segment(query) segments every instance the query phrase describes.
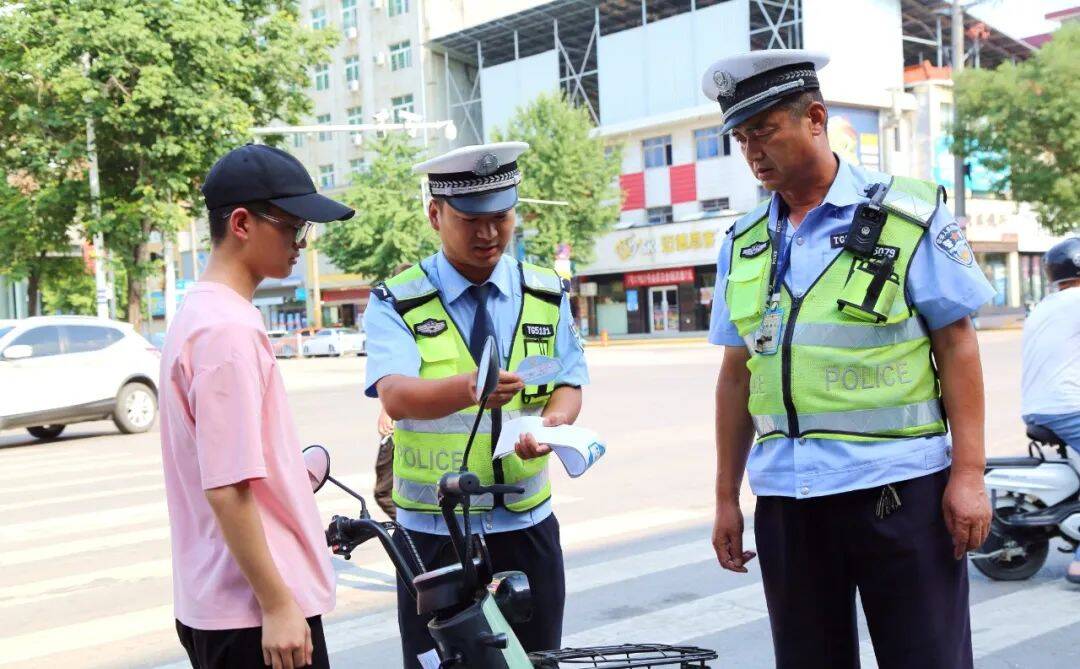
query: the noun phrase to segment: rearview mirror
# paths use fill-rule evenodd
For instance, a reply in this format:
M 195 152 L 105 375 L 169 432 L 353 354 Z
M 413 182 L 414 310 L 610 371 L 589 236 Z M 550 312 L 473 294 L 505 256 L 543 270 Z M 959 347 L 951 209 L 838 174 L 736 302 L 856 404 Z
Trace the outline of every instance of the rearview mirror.
M 476 386 L 476 401 L 479 403 L 486 400 L 494 391 L 498 384 L 500 365 L 500 358 L 494 336 L 488 336 L 485 342 L 482 354 L 478 366 Z
M 303 458 L 313 493 L 318 492 L 328 479 L 330 472 L 330 457 L 328 452 L 322 445 L 311 445 L 303 450 Z
M 12 345 L 3 350 L 3 358 L 7 360 L 16 360 L 30 358 L 33 354 L 33 348 L 28 345 Z

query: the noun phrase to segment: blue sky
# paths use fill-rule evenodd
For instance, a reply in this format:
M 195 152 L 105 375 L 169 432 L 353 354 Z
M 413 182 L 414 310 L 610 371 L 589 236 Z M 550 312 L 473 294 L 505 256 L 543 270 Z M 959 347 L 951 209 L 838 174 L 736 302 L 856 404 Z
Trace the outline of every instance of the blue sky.
M 969 13 L 1012 37 L 1021 38 L 1054 31 L 1060 24 L 1057 22 L 1044 20 L 1045 14 L 1063 9 L 1080 6 L 1080 0 L 986 0 L 970 8 Z

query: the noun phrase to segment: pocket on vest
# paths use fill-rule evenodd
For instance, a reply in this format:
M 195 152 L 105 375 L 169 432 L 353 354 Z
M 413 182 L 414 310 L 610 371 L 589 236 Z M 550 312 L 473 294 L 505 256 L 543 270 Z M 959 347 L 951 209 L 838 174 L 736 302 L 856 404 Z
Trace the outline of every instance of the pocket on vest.
M 457 371 L 458 355 L 457 347 L 450 333 L 445 333 L 437 336 L 420 338 L 417 343 L 422 361 L 422 365 L 425 369 L 424 376 L 431 378 L 440 378 L 454 375 Z
M 736 326 L 740 335 L 745 335 L 757 327 L 764 309 L 766 274 L 767 263 L 763 262 L 743 261 L 732 270 L 727 279 L 726 299 L 730 314 L 730 319 Z

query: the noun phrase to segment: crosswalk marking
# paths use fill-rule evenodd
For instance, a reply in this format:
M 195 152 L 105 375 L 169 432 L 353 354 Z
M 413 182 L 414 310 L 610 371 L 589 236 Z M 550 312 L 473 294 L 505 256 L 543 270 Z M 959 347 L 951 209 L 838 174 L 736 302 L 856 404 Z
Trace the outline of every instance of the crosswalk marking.
M 94 466 L 79 461 L 74 458 L 69 463 L 62 465 L 56 465 L 39 467 L 29 465 L 6 467 L 0 471 L 0 482 L 15 480 L 24 480 L 37 477 L 52 477 L 62 474 L 77 474 L 85 472 Z M 117 457 L 117 462 L 106 463 L 103 468 L 124 470 L 152 465 L 162 466 L 160 457 L 153 457 L 135 458 L 128 456 Z
M 8 512 L 58 504 L 66 504 L 98 499 L 105 499 L 123 495 L 152 492 L 160 492 L 164 490 L 164 484 L 152 484 L 154 485 L 137 486 L 61 496 L 51 497 L 5 504 L 0 504 L 0 512 Z
M 141 545 L 168 539 L 170 535 L 169 527 L 154 527 L 146 529 L 120 533 L 103 534 L 86 539 L 74 540 L 66 540 L 62 542 L 42 542 L 27 548 L 0 552 L 0 567 L 8 567 L 48 560 L 52 558 L 136 545 Z
M 0 638 L 0 645 L 3 649 L 3 661 L 8 662 L 19 662 L 133 638 L 148 633 L 168 631 L 171 627 L 173 619 L 172 604 L 158 607 L 98 618 L 80 623 L 59 626 L 7 638 Z
M 0 495 L 20 495 L 26 493 L 46 491 L 55 491 L 60 488 L 84 485 L 94 485 L 116 481 L 126 481 L 131 482 L 135 479 L 140 479 L 152 477 L 158 480 L 162 479 L 162 473 L 159 469 L 153 471 L 111 474 L 103 476 L 85 477 L 63 481 L 58 481 L 51 479 L 28 485 L 16 486 L 3 486 L 0 490 Z
M 149 561 L 86 572 L 77 573 L 15 585 L 0 587 L 0 608 L 7 608 L 24 605 L 67 594 L 72 590 L 102 582 L 114 583 L 119 581 L 129 583 L 151 578 L 160 578 L 171 574 L 171 559 Z
M 167 513 L 164 501 L 160 501 L 100 511 L 93 511 L 34 520 L 0 526 L 0 543 L 19 541 L 31 541 L 40 542 L 56 538 L 66 537 L 76 532 L 87 533 L 154 520 L 167 523 Z
M 761 582 L 749 585 L 627 618 L 579 632 L 563 638 L 563 647 L 580 647 L 640 642 L 677 644 L 688 639 L 710 635 L 734 627 L 757 621 L 768 616 Z

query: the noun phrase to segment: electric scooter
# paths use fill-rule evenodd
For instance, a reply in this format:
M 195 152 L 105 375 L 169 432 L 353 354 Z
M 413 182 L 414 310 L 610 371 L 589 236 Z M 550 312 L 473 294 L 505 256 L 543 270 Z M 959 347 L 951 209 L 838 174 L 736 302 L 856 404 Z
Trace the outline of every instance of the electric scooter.
M 471 534 L 469 508 L 476 495 L 522 493 L 522 487 L 502 484 L 482 485 L 478 475 L 465 469 L 443 475 L 437 485 L 440 511 L 446 523 L 457 560 L 455 564 L 428 571 L 405 529 L 393 521 L 376 521 L 369 516 L 364 498 L 330 476 L 329 452 L 317 444 L 304 450 L 305 461 L 315 492 L 329 480 L 361 502 L 360 518 L 333 517 L 325 535 L 334 553 L 348 559 L 357 546 L 375 537 L 381 542 L 411 596 L 416 600 L 418 614 L 434 616 L 428 625 L 439 659 L 438 669 L 558 669 L 562 667 L 601 667 L 605 669 L 622 669 L 656 667 L 707 668 L 705 662 L 718 658 L 714 651 L 695 647 L 658 644 L 631 644 L 585 648 L 572 648 L 526 653 L 510 625 L 527 622 L 531 617 L 531 597 L 527 576 L 519 571 L 492 573 L 491 560 L 482 536 Z M 498 384 L 499 364 L 495 340 L 489 337 L 478 368 L 477 389 L 478 411 L 462 461 L 466 462 L 488 399 Z M 404 553 L 389 531 L 401 535 Z M 461 523 L 456 519 L 460 508 Z
M 1080 454 L 1067 447 L 1064 441 L 1050 430 L 1041 426 L 1028 426 L 1027 435 L 1030 440 L 1028 457 L 988 458 L 984 480 L 992 502 L 993 516 L 989 535 L 978 551 L 969 554 L 975 567 L 994 580 L 1026 580 L 1039 571 L 1048 557 L 1050 539 L 1062 538 L 1068 546 L 1058 549 L 1072 554 L 1080 543 Z

